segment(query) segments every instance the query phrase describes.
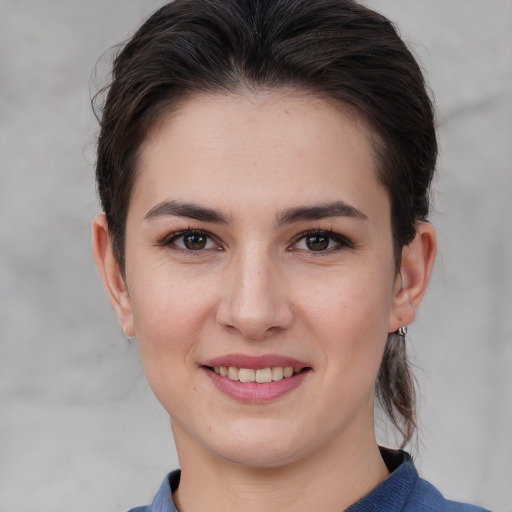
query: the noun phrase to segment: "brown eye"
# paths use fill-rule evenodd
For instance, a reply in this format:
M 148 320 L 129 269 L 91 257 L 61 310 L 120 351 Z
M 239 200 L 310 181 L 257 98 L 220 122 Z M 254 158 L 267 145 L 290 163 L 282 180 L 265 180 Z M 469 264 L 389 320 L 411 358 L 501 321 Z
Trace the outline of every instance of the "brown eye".
M 208 232 L 200 230 L 185 230 L 183 231 L 175 232 L 164 238 L 160 243 L 160 245 L 184 251 L 196 251 L 196 252 L 205 250 L 220 249 L 220 247 Z
M 202 250 L 207 246 L 208 238 L 207 236 L 201 233 L 196 233 L 194 232 L 183 236 L 183 243 L 186 248 L 190 250 Z
M 316 234 L 318 235 L 312 235 L 305 237 L 305 242 L 308 249 L 312 251 L 321 251 L 326 250 L 329 246 L 330 241 L 330 237 L 327 235 Z
M 340 234 L 325 230 L 310 230 L 297 236 L 296 241 L 289 249 L 310 252 L 324 253 L 328 254 L 345 249 L 353 248 L 354 244 L 348 239 Z

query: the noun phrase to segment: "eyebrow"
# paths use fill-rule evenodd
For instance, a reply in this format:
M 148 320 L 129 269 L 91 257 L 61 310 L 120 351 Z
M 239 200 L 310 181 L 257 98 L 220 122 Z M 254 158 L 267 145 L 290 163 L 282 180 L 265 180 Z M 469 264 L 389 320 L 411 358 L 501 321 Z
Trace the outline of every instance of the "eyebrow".
M 149 220 L 157 217 L 168 216 L 176 216 L 190 218 L 195 220 L 220 224 L 227 224 L 230 222 L 230 218 L 219 211 L 192 203 L 173 200 L 167 200 L 159 203 L 149 210 L 147 214 L 144 216 L 144 220 Z
M 355 207 L 348 204 L 343 201 L 335 201 L 335 202 L 307 207 L 297 207 L 286 210 L 277 216 L 276 221 L 277 225 L 279 225 L 307 220 L 318 220 L 333 217 L 349 217 L 364 220 L 368 220 L 368 217 L 361 211 Z
M 331 203 L 311 206 L 306 206 L 291 208 L 284 211 L 277 215 L 276 220 L 276 226 L 300 221 L 311 220 L 318 220 L 333 217 L 349 217 L 364 220 L 368 220 L 367 216 L 357 208 L 348 204 L 343 201 L 336 201 Z M 197 205 L 193 203 L 174 200 L 166 200 L 159 203 L 149 210 L 147 214 L 144 216 L 144 220 L 150 220 L 154 218 L 165 216 L 176 216 L 190 218 L 195 220 L 220 224 L 228 224 L 232 221 L 230 217 L 217 210 Z

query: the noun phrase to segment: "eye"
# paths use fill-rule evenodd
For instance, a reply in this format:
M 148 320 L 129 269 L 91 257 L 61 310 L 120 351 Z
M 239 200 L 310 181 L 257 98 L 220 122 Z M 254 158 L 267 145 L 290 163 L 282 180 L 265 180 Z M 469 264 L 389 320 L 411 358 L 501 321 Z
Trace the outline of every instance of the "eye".
M 186 230 L 174 233 L 173 233 L 166 237 L 161 243 L 161 245 L 169 246 L 173 246 L 178 249 L 189 251 L 199 251 L 213 249 L 220 249 L 219 245 L 215 242 L 207 232 L 200 230 Z
M 293 248 L 298 250 L 318 252 L 327 252 L 342 248 L 343 247 L 353 247 L 352 243 L 344 237 L 330 231 L 322 230 L 312 230 L 301 234 L 297 238 Z

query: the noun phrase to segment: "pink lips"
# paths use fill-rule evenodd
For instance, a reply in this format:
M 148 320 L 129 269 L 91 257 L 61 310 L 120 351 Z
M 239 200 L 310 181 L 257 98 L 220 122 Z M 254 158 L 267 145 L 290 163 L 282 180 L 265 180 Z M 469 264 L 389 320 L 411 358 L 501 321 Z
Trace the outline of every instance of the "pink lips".
M 224 356 L 220 356 L 207 361 L 202 366 L 203 370 L 214 386 L 226 395 L 239 401 L 251 403 L 258 403 L 267 402 L 278 398 L 296 389 L 310 374 L 310 368 L 307 364 L 296 359 L 270 354 L 255 357 L 242 354 L 231 354 Z M 304 370 L 289 377 L 276 381 L 261 383 L 236 381 L 214 373 L 211 368 L 220 366 L 253 369 L 259 369 L 277 367 L 290 367 Z

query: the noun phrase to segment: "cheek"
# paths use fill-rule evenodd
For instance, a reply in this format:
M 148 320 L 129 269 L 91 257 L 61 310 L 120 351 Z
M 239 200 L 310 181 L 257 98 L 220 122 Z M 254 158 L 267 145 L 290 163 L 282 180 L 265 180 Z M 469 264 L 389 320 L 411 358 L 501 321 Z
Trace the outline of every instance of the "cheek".
M 130 294 L 136 334 L 142 359 L 145 367 L 150 370 L 157 366 L 163 370 L 171 363 L 175 368 L 178 362 L 189 361 L 200 336 L 200 332 L 208 322 L 209 315 L 213 310 L 213 302 L 210 294 L 205 291 L 209 288 L 206 282 L 199 288 L 191 280 L 160 270 L 159 272 L 145 272 L 143 276 L 137 276 L 134 282 L 145 284 L 132 289 Z
M 358 269 L 352 267 L 307 281 L 297 295 L 302 297 L 301 308 L 310 322 L 316 323 L 316 329 L 323 331 L 336 331 L 355 334 L 365 332 L 378 331 L 387 332 L 388 319 L 392 301 L 392 285 L 393 279 L 389 269 L 385 269 L 379 264 L 372 267 Z
M 378 371 L 387 337 L 387 331 L 392 298 L 391 289 L 391 273 L 377 266 L 362 272 L 357 272 L 352 268 L 323 281 L 317 281 L 303 294 L 304 300 L 301 305 L 302 317 L 307 329 L 312 333 L 317 343 L 322 349 L 324 364 L 339 376 L 341 369 L 348 383 L 352 382 L 356 385 L 363 380 L 372 382 Z
M 204 316 L 208 310 L 205 294 L 201 294 L 187 286 L 182 286 L 179 280 L 175 281 L 163 279 L 145 281 L 145 286 L 132 294 L 132 302 L 135 330 L 141 360 L 147 380 L 156 397 L 169 414 L 178 410 L 186 410 L 183 400 L 192 400 L 195 393 L 193 378 L 195 367 L 195 354 L 204 325 L 209 322 Z M 171 389 L 183 391 L 170 393 Z

